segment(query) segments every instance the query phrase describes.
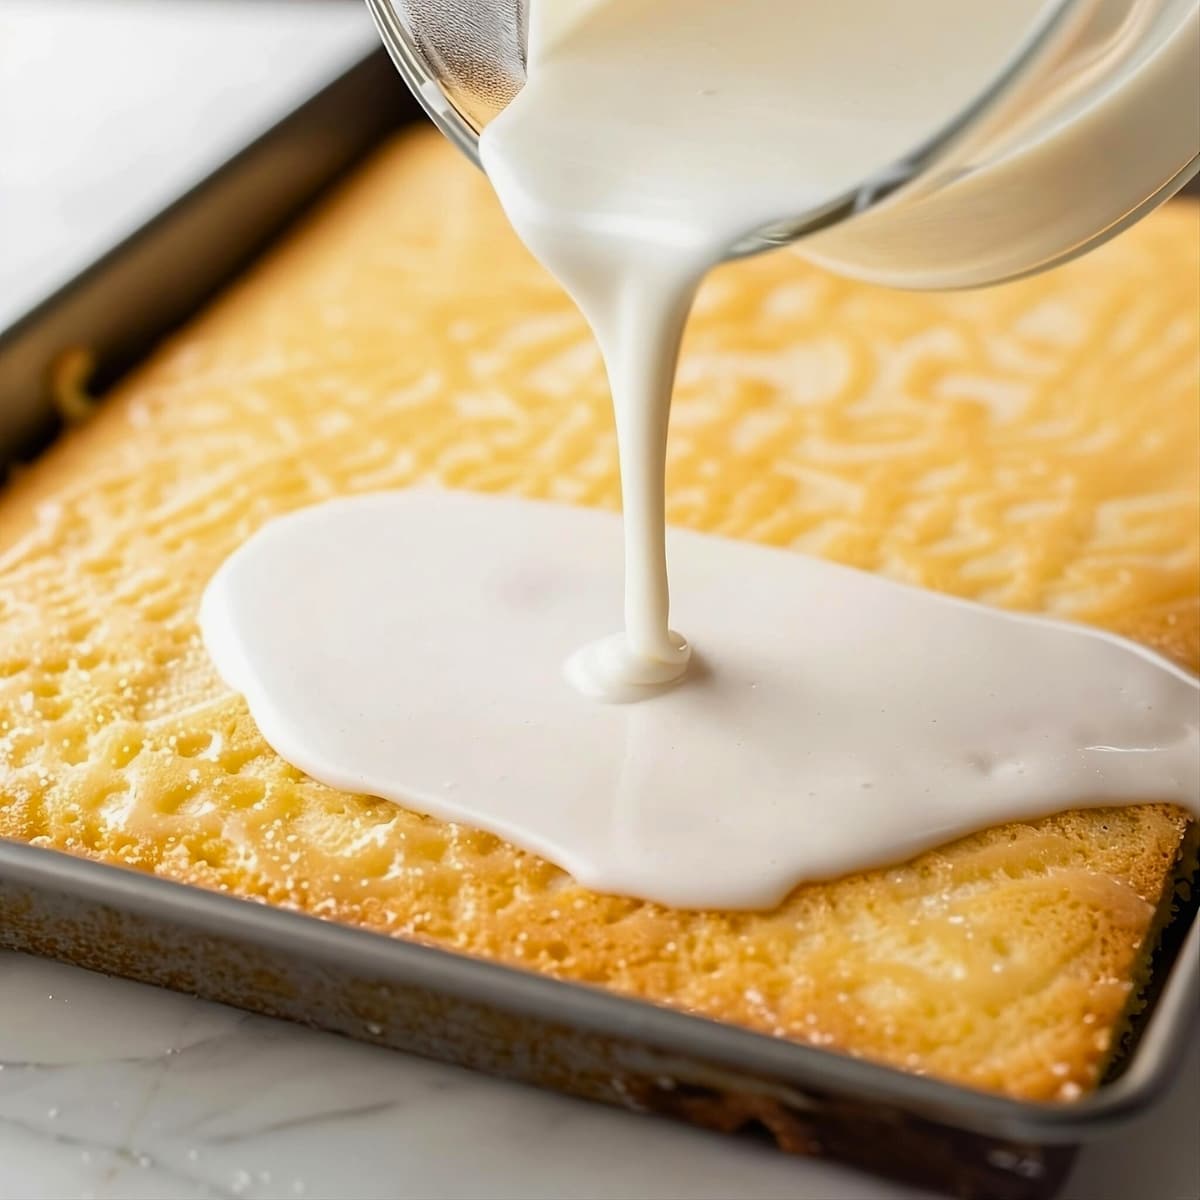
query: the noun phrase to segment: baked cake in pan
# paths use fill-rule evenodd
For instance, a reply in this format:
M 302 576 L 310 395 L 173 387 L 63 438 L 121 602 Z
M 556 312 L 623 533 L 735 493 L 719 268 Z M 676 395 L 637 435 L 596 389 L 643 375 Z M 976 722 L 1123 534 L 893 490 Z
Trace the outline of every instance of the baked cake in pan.
M 599 355 L 578 312 L 514 239 L 483 177 L 432 133 L 400 137 L 282 245 L 0 494 L 0 836 L 589 984 L 1014 1097 L 1071 1099 L 1096 1085 L 1134 1005 L 1193 835 L 1183 811 L 1158 805 L 1070 813 L 983 832 L 894 867 L 797 889 L 777 910 L 759 913 L 687 912 L 588 892 L 556 868 L 488 834 L 317 784 L 276 757 L 207 661 L 194 620 L 204 584 L 226 555 L 269 517 L 332 496 L 424 482 L 616 508 L 620 497 L 611 411 Z M 672 421 L 668 508 L 672 523 L 820 555 L 981 601 L 1089 622 L 1136 638 L 1194 671 L 1200 664 L 1197 382 L 1200 240 L 1196 209 L 1182 202 L 1162 210 L 1096 253 L 1047 275 L 985 292 L 922 296 L 887 292 L 829 276 L 786 251 L 723 267 L 706 282 L 688 330 Z

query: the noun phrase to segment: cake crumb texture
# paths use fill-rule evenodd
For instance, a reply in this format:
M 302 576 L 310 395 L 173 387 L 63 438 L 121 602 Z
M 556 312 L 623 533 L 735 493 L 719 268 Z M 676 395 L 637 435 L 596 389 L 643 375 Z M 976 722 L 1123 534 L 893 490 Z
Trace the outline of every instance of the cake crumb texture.
M 513 238 L 483 178 L 430 133 L 395 141 L 295 234 L 112 394 L 96 414 L 0 491 L 0 835 L 589 984 L 1016 1097 L 1071 1099 L 1096 1085 L 1142 975 L 1155 923 L 1164 912 L 1188 819 L 1166 805 L 1069 813 L 983 832 L 894 868 L 798 888 L 776 911 L 696 914 L 588 892 L 551 865 L 490 835 L 317 784 L 276 757 L 207 661 L 195 624 L 201 588 L 226 555 L 271 516 L 333 496 L 423 483 L 618 508 L 617 454 L 602 366 L 582 318 Z M 785 251 L 720 268 L 704 286 L 687 336 L 672 420 L 668 512 L 675 524 L 814 553 L 942 591 L 1095 624 L 1136 638 L 1194 671 L 1200 664 L 1200 521 L 1197 510 L 1200 229 L 1195 206 L 1176 201 L 1092 255 L 1041 277 L 975 293 L 901 295 L 834 278 Z

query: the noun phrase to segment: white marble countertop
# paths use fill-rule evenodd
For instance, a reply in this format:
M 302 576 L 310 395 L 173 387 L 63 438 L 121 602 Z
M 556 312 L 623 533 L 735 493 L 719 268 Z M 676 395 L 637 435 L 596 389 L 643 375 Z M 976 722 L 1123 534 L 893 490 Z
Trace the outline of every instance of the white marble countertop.
M 309 1197 L 474 1200 L 567 1198 L 887 1200 L 913 1194 L 826 1164 L 788 1159 L 767 1149 L 539 1092 L 53 963 L 0 952 L 0 1200 L 71 1198 Z M 279 0 L 124 0 L 0 0 L 0 325 L 215 161 L 229 144 L 282 110 L 307 80 L 329 75 L 372 35 L 357 8 L 313 3 L 290 9 Z M 1071 1200 L 1192 1200 L 1200 1194 L 1200 1037 L 1172 1096 L 1151 1117 L 1085 1152 L 1063 1195 Z
M 508 1083 L 50 962 L 0 953 L 0 1198 L 22 1199 L 185 1200 L 219 1197 L 427 1200 L 599 1200 L 729 1200 L 916 1200 L 915 1194 L 828 1164 L 789 1158 L 770 1149 Z M 1200 1041 L 1196 1043 L 1177 1091 L 1151 1118 L 1084 1152 L 1063 1196 L 1071 1200 L 1191 1200 L 1200 1194 L 1196 1115 L 1200 1104 Z
M 500 1081 L 73 968 L 12 954 L 0 954 L 0 1197 L 13 1200 L 252 1197 L 420 1200 L 598 1200 L 707 1200 L 899 1200 L 916 1195 L 828 1164 L 792 1159 L 766 1148 Z M 1085 1151 L 1063 1195 L 1071 1200 L 1193 1200 L 1200 1192 L 1196 1115 L 1200 1104 L 1200 1039 L 1172 1096 L 1152 1117 Z

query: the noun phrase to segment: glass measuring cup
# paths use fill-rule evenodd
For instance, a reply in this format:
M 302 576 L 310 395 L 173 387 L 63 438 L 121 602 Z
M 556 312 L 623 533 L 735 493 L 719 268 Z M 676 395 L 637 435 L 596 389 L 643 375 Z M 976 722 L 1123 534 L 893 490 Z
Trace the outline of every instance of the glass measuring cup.
M 977 95 L 920 143 L 814 211 L 787 214 L 729 248 L 730 257 L 794 242 L 799 253 L 843 274 L 904 288 L 981 286 L 1051 267 L 1103 242 L 1176 193 L 1200 168 L 1200 0 L 1046 0 L 994 78 L 980 80 Z M 477 163 L 479 133 L 524 85 L 530 31 L 544 38 L 546 21 L 569 25 L 601 0 L 366 0 L 393 60 L 437 126 Z

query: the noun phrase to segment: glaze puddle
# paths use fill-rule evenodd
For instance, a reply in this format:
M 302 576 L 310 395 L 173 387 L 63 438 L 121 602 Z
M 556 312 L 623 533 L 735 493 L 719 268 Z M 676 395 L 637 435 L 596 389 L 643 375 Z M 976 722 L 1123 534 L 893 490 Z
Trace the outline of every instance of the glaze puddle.
M 1195 810 L 1200 783 L 1200 692 L 1191 676 L 1133 643 L 1082 627 L 1002 612 L 784 551 L 681 531 L 667 531 L 679 611 L 700 647 L 686 683 L 634 704 L 603 704 L 583 696 L 565 679 L 562 664 L 588 633 L 603 634 L 620 602 L 621 521 L 604 512 L 464 493 L 410 490 L 333 501 L 272 521 L 229 558 L 208 587 L 200 615 L 205 641 L 224 680 L 244 695 L 265 738 L 280 755 L 331 787 L 377 795 L 440 818 L 485 828 L 559 864 L 586 886 L 681 907 L 762 908 L 775 904 L 796 884 L 905 858 L 972 830 L 1070 808 L 1167 800 Z

